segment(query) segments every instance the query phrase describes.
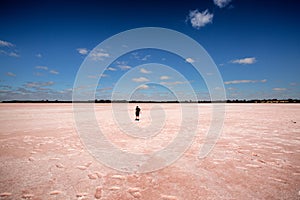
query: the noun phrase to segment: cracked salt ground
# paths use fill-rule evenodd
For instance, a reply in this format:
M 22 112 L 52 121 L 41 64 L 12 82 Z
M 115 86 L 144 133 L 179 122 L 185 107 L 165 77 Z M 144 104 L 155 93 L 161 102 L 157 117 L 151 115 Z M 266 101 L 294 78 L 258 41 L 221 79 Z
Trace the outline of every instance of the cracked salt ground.
M 300 197 L 300 147 L 300 123 L 292 123 L 292 121 L 300 122 L 300 105 L 277 105 L 231 104 L 227 105 L 226 117 L 222 134 L 215 147 L 209 156 L 203 159 L 197 158 L 201 145 L 205 140 L 204 136 L 208 130 L 211 119 L 211 104 L 199 104 L 200 118 L 198 133 L 192 145 L 179 160 L 167 167 L 150 173 L 140 174 L 122 173 L 107 167 L 97 161 L 89 154 L 85 150 L 76 132 L 73 121 L 72 108 L 71 104 L 58 104 L 49 107 L 44 104 L 6 104 L 0 106 L 0 199 L 30 199 L 34 200 L 45 199 L 94 199 L 111 200 L 120 199 L 124 200 L 137 199 L 195 200 L 200 199 L 296 199 Z M 150 140 L 134 139 L 118 131 L 114 119 L 107 117 L 102 121 L 103 116 L 108 116 L 111 111 L 111 106 L 104 104 L 96 104 L 96 111 L 99 122 L 103 127 L 106 135 L 111 138 L 115 145 L 133 152 L 154 152 L 169 144 L 179 126 L 178 104 L 161 104 L 162 108 L 166 110 L 166 123 L 162 133 L 154 136 Z M 141 116 L 140 126 L 148 126 L 150 118 Z M 141 105 L 145 116 L 151 108 L 152 104 Z

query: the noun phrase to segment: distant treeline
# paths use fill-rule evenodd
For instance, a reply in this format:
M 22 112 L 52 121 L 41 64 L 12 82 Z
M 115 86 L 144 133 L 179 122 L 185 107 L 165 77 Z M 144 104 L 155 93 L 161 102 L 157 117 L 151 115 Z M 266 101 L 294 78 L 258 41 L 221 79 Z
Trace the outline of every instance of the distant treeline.
M 83 101 L 72 101 L 52 100 L 16 100 L 2 101 L 2 103 L 300 103 L 299 99 L 273 99 L 253 100 L 236 100 L 216 101 L 189 101 L 143 101 L 131 100 L 133 101 L 121 100 L 113 100 L 115 101 L 107 100 L 99 100 L 95 99 L 97 100 Z

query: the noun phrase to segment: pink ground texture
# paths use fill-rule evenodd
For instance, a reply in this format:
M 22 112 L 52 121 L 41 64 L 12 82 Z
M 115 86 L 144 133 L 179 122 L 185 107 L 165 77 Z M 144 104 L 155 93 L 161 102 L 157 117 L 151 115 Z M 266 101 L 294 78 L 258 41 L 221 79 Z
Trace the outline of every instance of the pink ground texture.
M 202 159 L 198 158 L 199 150 L 205 139 L 205 135 L 210 127 L 212 104 L 199 104 L 199 124 L 196 135 L 190 148 L 177 160 L 172 164 L 156 171 L 145 173 L 139 173 L 121 172 L 104 165 L 88 153 L 77 132 L 73 114 L 72 104 L 0 104 L 0 199 L 30 199 L 34 200 L 51 199 L 80 199 L 125 200 L 134 199 L 159 200 L 238 199 L 300 199 L 300 104 L 226 104 L 226 114 L 222 132 L 215 146 L 208 156 Z M 159 104 L 166 114 L 165 124 L 161 132 L 150 139 L 137 139 L 120 132 L 111 112 L 111 104 L 95 104 L 95 111 L 98 122 L 106 136 L 119 148 L 137 153 L 156 151 L 165 146 L 170 142 L 180 127 L 180 120 L 179 104 Z M 134 115 L 131 123 L 139 123 L 138 126 L 147 127 L 152 121 L 150 111 L 154 104 L 140 104 L 142 111 L 140 122 L 134 122 Z M 135 105 L 129 104 L 132 108 L 133 116 Z

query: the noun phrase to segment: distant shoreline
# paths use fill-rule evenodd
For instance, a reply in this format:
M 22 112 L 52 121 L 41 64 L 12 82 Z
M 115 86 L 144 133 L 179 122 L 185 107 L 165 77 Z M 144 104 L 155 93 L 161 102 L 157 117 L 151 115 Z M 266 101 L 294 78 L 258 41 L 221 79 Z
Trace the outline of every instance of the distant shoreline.
M 80 101 L 72 101 L 52 100 L 15 100 L 3 101 L 0 103 L 200 103 L 198 104 L 205 103 L 300 103 L 300 99 L 264 99 L 262 100 L 236 100 L 216 101 L 133 101 L 119 100 L 115 101 L 107 100 L 100 100 Z

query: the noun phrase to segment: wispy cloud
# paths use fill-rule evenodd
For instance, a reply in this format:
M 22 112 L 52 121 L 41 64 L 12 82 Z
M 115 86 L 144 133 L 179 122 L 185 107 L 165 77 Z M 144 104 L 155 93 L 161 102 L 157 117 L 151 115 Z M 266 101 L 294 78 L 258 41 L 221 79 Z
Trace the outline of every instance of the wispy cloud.
M 0 47 L 14 47 L 15 45 L 11 43 L 6 41 L 0 40 Z
M 227 6 L 232 0 L 213 0 L 214 4 L 221 8 L 223 8 Z
M 49 81 L 47 82 L 27 82 L 24 86 L 27 88 L 38 88 L 48 86 L 54 85 L 54 82 L 53 81 Z
M 20 56 L 16 51 L 14 47 L 15 47 L 15 45 L 7 41 L 0 40 L 0 47 L 5 48 L 13 48 L 11 49 L 7 49 L 5 50 L 1 49 L 0 52 L 1 55 L 4 55 L 12 57 L 20 57 Z
M 14 52 L 9 52 L 4 50 L 0 50 L 0 54 L 12 57 L 20 57 L 20 55 L 18 53 Z
M 167 80 L 171 78 L 168 76 L 160 76 L 160 80 Z
M 131 69 L 131 66 L 127 65 L 118 65 L 118 67 L 122 70 L 126 70 Z
M 148 74 L 152 73 L 152 72 L 144 68 L 141 68 L 140 71 L 141 73 Z
M 44 70 L 48 70 L 48 67 L 46 66 L 37 66 L 34 68 Z
M 19 57 L 21 56 L 17 53 L 15 52 L 12 52 L 8 53 L 8 56 L 15 57 Z
M 208 9 L 202 12 L 197 11 L 199 10 L 197 10 L 190 11 L 189 16 L 189 18 L 190 22 L 194 28 L 199 29 L 210 23 L 212 23 L 213 19 L 213 14 L 209 13 Z
M 165 85 L 170 85 L 168 86 L 177 85 L 186 84 L 190 82 L 184 81 L 175 81 L 173 82 L 160 82 L 160 84 Z
M 149 87 L 150 86 L 143 84 L 145 85 L 141 85 L 137 88 L 140 89 L 148 89 Z
M 274 88 L 271 90 L 276 91 L 284 91 L 288 89 L 284 88 Z
M 112 71 L 116 71 L 117 69 L 112 67 L 108 67 L 107 70 Z
M 105 51 L 106 50 L 100 49 L 96 49 L 98 50 L 95 50 L 90 53 L 90 58 L 91 56 L 92 60 L 99 61 L 104 60 L 106 58 L 110 57 L 110 54 Z
M 98 88 L 97 91 L 100 92 L 104 92 L 109 91 L 113 89 L 113 87 L 106 87 L 102 88 Z
M 7 72 L 6 75 L 8 76 L 15 77 L 17 75 L 11 72 Z
M 141 60 L 143 61 L 147 61 L 151 56 L 152 55 L 148 55 L 144 56 Z
M 77 50 L 79 54 L 84 55 L 88 54 L 89 50 L 85 48 L 78 48 L 75 50 Z
M 50 70 L 49 73 L 53 74 L 57 74 L 55 75 L 59 74 L 59 72 L 55 70 Z
M 104 77 L 108 77 L 108 75 L 104 74 L 100 74 L 102 75 L 88 75 L 87 78 L 92 79 L 97 79 L 101 77 L 104 78 Z
M 146 82 L 150 80 L 144 77 L 140 77 L 138 78 L 133 78 L 132 81 L 137 82 Z
M 260 83 L 258 82 L 263 83 L 267 82 L 267 80 L 265 79 L 261 80 L 239 80 L 227 81 L 223 83 L 227 85 L 229 84 L 233 84 L 248 83 Z
M 194 59 L 190 58 L 186 58 L 185 61 L 189 63 L 194 63 L 196 61 Z
M 256 58 L 254 57 L 246 57 L 248 58 L 237 59 L 230 61 L 231 63 L 238 64 L 253 64 L 257 62 Z

